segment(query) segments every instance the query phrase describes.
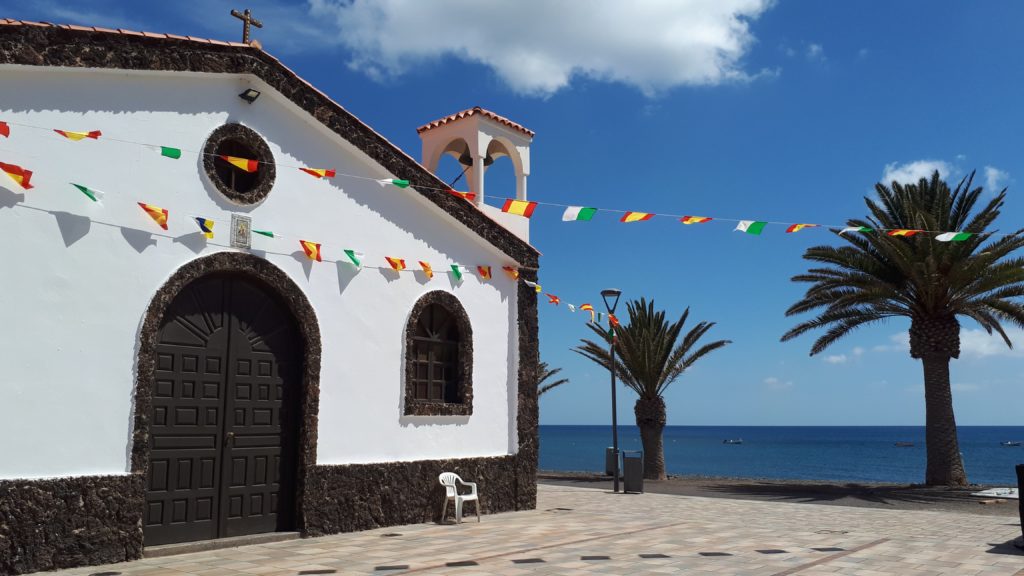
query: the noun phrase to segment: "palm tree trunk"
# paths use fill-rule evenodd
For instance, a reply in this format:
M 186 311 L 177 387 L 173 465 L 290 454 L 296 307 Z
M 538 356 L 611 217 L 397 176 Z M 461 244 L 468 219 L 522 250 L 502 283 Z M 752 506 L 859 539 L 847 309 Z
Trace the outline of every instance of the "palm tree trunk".
M 949 356 L 941 354 L 926 354 L 921 357 L 923 366 L 926 407 L 926 430 L 927 458 L 925 484 L 960 487 L 968 485 L 958 445 L 958 439 L 952 400 L 949 372 Z
M 659 396 L 648 398 L 641 396 L 636 402 L 634 408 L 637 426 L 639 426 L 644 453 L 644 478 L 651 480 L 662 480 L 666 479 L 663 443 L 663 432 L 666 422 L 666 406 L 664 400 Z

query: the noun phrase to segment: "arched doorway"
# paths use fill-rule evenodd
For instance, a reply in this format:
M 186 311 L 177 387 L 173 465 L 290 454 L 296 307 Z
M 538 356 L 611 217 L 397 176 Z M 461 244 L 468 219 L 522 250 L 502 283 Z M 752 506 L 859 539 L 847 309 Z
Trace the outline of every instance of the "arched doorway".
M 289 307 L 274 290 L 246 274 L 218 272 L 200 277 L 183 286 L 165 308 L 156 336 L 152 391 L 150 396 L 144 528 L 146 546 L 295 529 L 299 433 L 302 421 L 304 339 Z

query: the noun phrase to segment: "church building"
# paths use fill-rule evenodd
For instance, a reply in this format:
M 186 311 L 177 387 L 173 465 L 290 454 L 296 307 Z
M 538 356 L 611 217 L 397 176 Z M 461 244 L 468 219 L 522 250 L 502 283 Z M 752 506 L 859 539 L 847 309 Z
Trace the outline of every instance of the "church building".
M 163 34 L 0 19 L 0 355 L 0 575 L 139 559 L 147 549 L 178 543 L 278 532 L 311 536 L 439 520 L 444 493 L 437 474 L 450 470 L 479 485 L 484 514 L 535 508 L 538 447 L 536 377 L 538 358 L 537 297 L 538 251 L 529 244 L 529 218 L 484 204 L 484 175 L 495 158 L 508 157 L 516 177 L 516 201 L 525 204 L 532 131 L 490 111 L 475 107 L 419 127 L 423 161 L 419 163 L 256 45 Z M 468 167 L 459 193 L 432 173 L 446 154 Z

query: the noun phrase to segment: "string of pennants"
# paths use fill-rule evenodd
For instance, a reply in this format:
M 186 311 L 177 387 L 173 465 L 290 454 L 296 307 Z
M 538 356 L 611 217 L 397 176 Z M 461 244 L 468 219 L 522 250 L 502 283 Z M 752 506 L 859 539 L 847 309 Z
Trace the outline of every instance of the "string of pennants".
M 539 205 L 563 208 L 562 221 L 591 221 L 598 212 L 621 214 L 618 221 L 622 223 L 632 223 L 649 221 L 656 217 L 669 217 L 678 220 L 685 225 L 705 224 L 713 221 L 736 222 L 735 230 L 751 235 L 760 235 L 768 225 L 784 225 L 786 233 L 795 233 L 810 228 L 839 228 L 841 234 L 853 232 L 866 233 L 883 233 L 890 236 L 911 237 L 920 234 L 935 234 L 934 239 L 943 242 L 959 242 L 967 240 L 976 234 L 968 232 L 914 229 L 895 229 L 860 227 L 811 223 L 779 222 L 674 214 L 662 214 L 522 200 L 510 198 L 498 198 L 504 201 L 500 211 L 530 219 Z M 410 187 L 410 181 L 402 179 L 376 179 L 358 175 L 339 173 L 335 169 L 298 166 L 276 163 L 275 166 L 295 168 L 317 179 L 328 179 L 342 177 L 375 181 L 382 186 L 393 186 L 404 189 Z M 258 171 L 261 161 L 226 155 L 210 154 L 199 151 L 184 150 L 199 155 L 211 155 L 239 170 L 250 173 Z M 30 181 L 32 172 L 20 166 L 0 162 L 0 169 L 26 190 L 32 187 Z M 112 141 L 143 146 L 159 152 L 161 156 L 179 160 L 184 149 L 111 138 L 104 138 Z M 81 132 L 53 129 L 53 132 L 71 141 L 99 140 L 103 133 L 99 130 Z M 0 136 L 9 138 L 12 126 L 44 130 L 52 129 L 31 125 L 0 121 Z M 422 189 L 443 191 L 469 201 L 475 200 L 475 194 L 447 188 L 417 186 Z M 319 255 L 319 249 L 311 250 L 312 255 Z M 996 236 L 1006 236 L 1012 234 L 992 234 Z

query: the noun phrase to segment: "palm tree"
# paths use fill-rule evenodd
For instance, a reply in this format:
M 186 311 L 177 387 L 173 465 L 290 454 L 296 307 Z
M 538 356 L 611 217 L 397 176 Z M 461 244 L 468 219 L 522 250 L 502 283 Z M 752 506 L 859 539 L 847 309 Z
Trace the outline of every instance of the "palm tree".
M 649 302 L 642 298 L 627 303 L 629 322 L 614 331 L 616 354 L 615 368 L 617 377 L 628 387 L 639 395 L 634 407 L 637 426 L 640 430 L 644 453 L 644 476 L 648 479 L 666 479 L 663 443 L 663 430 L 666 423 L 666 407 L 662 394 L 683 372 L 705 355 L 730 343 L 726 340 L 719 340 L 693 349 L 714 323 L 700 322 L 678 341 L 689 312 L 688 307 L 677 322 L 667 322 L 665 310 L 655 311 L 653 300 Z M 602 339 L 600 343 L 584 339 L 574 351 L 588 358 L 606 369 L 611 369 L 609 346 L 614 336 L 595 323 L 587 325 Z
M 549 369 L 547 362 L 538 362 L 537 369 L 539 374 L 538 383 L 538 396 L 542 395 L 554 388 L 569 382 L 569 378 L 561 378 L 553 382 L 545 383 L 549 378 L 553 377 L 561 371 L 561 368 L 557 368 Z
M 873 229 L 865 234 L 845 234 L 832 230 L 849 245 L 811 247 L 803 258 L 820 265 L 794 277 L 793 281 L 811 283 L 804 297 L 786 311 L 788 316 L 816 310 L 817 316 L 795 326 L 781 338 L 784 342 L 816 328 L 826 330 L 813 344 L 810 355 L 817 354 L 856 328 L 896 317 L 910 318 L 910 357 L 922 360 L 926 407 L 927 485 L 966 486 L 967 480 L 959 452 L 949 375 L 949 360 L 960 356 L 960 325 L 957 315 L 973 319 L 990 334 L 996 332 L 1012 347 L 1001 322 L 1024 326 L 1024 307 L 1013 299 L 1024 295 L 1024 259 L 1007 257 L 1024 244 L 1023 230 L 999 236 L 986 229 L 994 222 L 1003 206 L 1006 190 L 992 197 L 982 209 L 972 214 L 983 188 L 972 188 L 974 173 L 963 179 L 952 192 L 936 171 L 930 180 L 923 178 L 916 184 L 875 185 L 879 200 L 864 198 L 870 214 L 865 220 L 849 220 L 848 226 Z M 927 233 L 908 238 L 888 235 L 884 231 L 895 229 L 934 231 L 962 231 L 972 234 L 966 241 L 940 242 Z

